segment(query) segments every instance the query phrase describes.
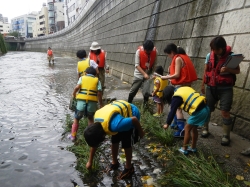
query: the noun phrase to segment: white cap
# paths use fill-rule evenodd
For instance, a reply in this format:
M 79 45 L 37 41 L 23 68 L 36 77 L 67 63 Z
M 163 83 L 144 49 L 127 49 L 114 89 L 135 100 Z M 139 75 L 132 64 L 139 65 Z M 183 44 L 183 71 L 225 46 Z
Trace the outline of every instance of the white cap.
M 101 49 L 101 48 L 97 42 L 93 42 L 91 45 L 90 50 L 96 50 Z

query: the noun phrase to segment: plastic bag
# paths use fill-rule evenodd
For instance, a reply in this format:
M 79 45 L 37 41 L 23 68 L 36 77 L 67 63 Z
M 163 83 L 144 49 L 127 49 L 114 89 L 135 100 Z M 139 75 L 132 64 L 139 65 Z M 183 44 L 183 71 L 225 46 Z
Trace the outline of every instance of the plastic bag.
M 142 89 L 142 93 L 144 97 L 150 97 L 152 95 L 153 87 L 153 79 L 148 79 L 144 81 Z
M 73 98 L 73 96 L 70 100 L 69 109 L 73 111 L 75 111 L 76 110 L 77 102 L 76 98 Z

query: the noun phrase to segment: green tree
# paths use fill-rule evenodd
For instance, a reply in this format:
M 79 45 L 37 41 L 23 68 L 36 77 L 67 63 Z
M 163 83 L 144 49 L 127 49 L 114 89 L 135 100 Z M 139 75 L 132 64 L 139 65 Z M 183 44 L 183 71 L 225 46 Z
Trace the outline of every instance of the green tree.
M 3 38 L 2 34 L 0 34 L 0 51 L 3 53 L 7 53 L 7 49 Z
M 8 33 L 8 36 L 11 36 L 18 37 L 19 33 L 17 31 L 13 31 L 15 32 Z

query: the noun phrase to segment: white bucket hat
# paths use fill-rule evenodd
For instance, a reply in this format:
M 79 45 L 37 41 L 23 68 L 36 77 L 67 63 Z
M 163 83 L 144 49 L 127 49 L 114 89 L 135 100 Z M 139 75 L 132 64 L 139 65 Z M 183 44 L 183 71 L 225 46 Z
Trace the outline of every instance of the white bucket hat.
M 93 42 L 91 45 L 90 50 L 96 50 L 101 49 L 101 48 L 97 42 Z

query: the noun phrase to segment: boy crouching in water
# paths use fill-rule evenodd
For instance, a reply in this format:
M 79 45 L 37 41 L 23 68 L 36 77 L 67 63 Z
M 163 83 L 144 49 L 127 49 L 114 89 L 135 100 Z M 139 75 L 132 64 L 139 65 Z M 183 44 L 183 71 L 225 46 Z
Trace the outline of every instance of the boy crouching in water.
M 93 160 L 97 147 L 103 142 L 106 135 L 111 135 L 111 144 L 112 163 L 108 167 L 106 171 L 116 170 L 120 165 L 117 156 L 118 156 L 119 142 L 121 142 L 121 146 L 125 151 L 126 160 L 125 167 L 123 171 L 117 179 L 124 179 L 130 177 L 134 172 L 134 168 L 132 163 L 131 165 L 132 157 L 132 147 L 135 143 L 139 141 L 139 137 L 143 139 L 144 133 L 145 134 L 141 126 L 140 121 L 140 113 L 138 109 L 135 105 L 129 103 L 123 100 L 118 100 L 111 103 L 96 111 L 94 118 L 95 123 L 88 126 L 84 131 L 84 136 L 87 143 L 91 148 L 90 152 L 90 156 L 86 166 L 87 169 L 91 169 Z
M 163 100 L 165 101 L 169 104 L 171 104 L 171 108 L 167 118 L 166 124 L 162 128 L 167 129 L 171 123 L 175 115 L 178 108 L 182 109 L 183 110 L 189 114 L 190 116 L 185 127 L 185 132 L 183 146 L 179 150 L 182 154 L 187 155 L 189 151 L 190 152 L 197 152 L 196 144 L 198 139 L 198 133 L 197 128 L 198 126 L 202 126 L 207 122 L 209 121 L 210 116 L 210 112 L 209 108 L 205 103 L 205 97 L 196 92 L 195 90 L 190 87 L 186 86 L 175 88 L 172 86 L 168 86 L 164 89 L 164 93 Z M 192 133 L 192 140 L 191 147 L 188 146 L 191 136 L 191 131 Z

